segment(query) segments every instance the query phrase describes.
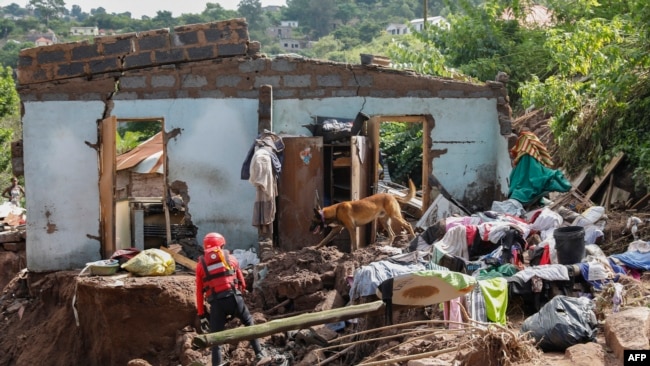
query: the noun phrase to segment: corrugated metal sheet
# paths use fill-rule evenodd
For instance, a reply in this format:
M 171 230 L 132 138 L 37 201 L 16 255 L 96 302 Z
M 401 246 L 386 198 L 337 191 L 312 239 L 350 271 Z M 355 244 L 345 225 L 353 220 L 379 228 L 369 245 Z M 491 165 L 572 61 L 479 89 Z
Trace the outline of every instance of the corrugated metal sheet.
M 162 133 L 160 132 L 128 152 L 117 156 L 116 159 L 116 170 L 119 171 L 127 169 L 131 169 L 135 172 L 144 174 L 151 173 L 163 173 L 163 161 L 164 157 L 163 152 L 163 146 Z

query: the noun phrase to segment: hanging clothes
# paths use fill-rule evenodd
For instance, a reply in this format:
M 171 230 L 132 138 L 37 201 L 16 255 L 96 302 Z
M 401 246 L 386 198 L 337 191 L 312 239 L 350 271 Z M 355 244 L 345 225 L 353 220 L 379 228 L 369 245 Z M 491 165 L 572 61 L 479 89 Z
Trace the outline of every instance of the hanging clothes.
M 251 160 L 249 182 L 256 187 L 256 196 L 254 204 L 252 225 L 258 227 L 271 224 L 274 220 L 276 210 L 275 201 L 278 192 L 277 187 L 277 181 L 274 172 L 272 160 L 272 148 L 267 146 L 258 146 Z

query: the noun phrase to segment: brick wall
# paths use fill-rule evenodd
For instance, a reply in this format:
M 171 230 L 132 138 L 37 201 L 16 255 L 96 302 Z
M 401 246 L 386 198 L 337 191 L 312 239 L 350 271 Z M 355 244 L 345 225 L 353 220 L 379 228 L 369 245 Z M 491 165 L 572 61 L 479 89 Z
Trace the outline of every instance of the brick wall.
M 175 27 L 172 34 L 168 29 L 156 30 L 95 38 L 93 44 L 87 41 L 68 43 L 25 49 L 20 52 L 17 73 L 19 85 L 25 85 L 81 77 L 89 77 L 100 74 L 119 72 L 141 68 L 235 56 L 246 55 L 249 48 L 248 28 L 245 19 L 234 19 L 226 21 Z
M 274 99 L 312 99 L 346 97 L 407 98 L 450 98 L 457 99 L 486 98 L 496 100 L 502 135 L 510 134 L 511 113 L 504 84 L 500 82 L 477 84 L 433 77 L 374 65 L 347 64 L 320 60 L 286 57 L 270 59 L 258 53 L 260 46 L 258 42 L 249 42 L 247 24 L 244 19 L 176 27 L 171 34 L 167 29 L 96 38 L 94 43 L 83 42 L 63 44 L 28 49 L 21 52 L 18 71 L 19 93 L 23 101 L 82 100 L 123 100 L 197 98 L 243 98 L 258 99 L 261 85 L 271 85 Z

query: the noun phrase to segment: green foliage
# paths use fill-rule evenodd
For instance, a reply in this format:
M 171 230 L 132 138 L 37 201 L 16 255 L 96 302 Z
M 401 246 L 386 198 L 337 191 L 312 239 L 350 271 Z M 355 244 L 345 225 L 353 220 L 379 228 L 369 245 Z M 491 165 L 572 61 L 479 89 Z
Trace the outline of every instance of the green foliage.
M 37 14 L 42 19 L 48 24 L 50 19 L 54 17 L 59 13 L 63 13 L 66 9 L 64 0 L 29 0 L 29 5 L 35 9 Z
M 18 113 L 19 98 L 17 93 L 12 75 L 12 69 L 9 67 L 4 67 L 0 66 L 0 118 L 7 116 L 14 115 Z
M 601 168 L 617 151 L 624 151 L 635 169 L 635 179 L 639 186 L 647 187 L 650 180 L 650 139 L 649 122 L 650 92 L 648 42 L 648 16 L 650 12 L 650 4 L 642 0 L 627 1 L 625 5 L 606 9 L 594 1 L 580 0 L 578 9 L 565 7 L 561 1 L 552 1 L 559 13 L 559 18 L 566 21 L 549 30 L 544 46 L 552 56 L 551 68 L 555 71 L 554 75 L 544 80 L 535 77 L 520 87 L 525 103 L 542 107 L 554 115 L 551 125 L 559 150 L 560 157 L 569 171 L 575 171 L 587 164 L 595 164 Z
M 138 146 L 140 144 L 161 131 L 162 125 L 161 121 L 135 121 L 131 122 L 119 122 L 116 134 L 117 155 L 122 154 L 127 152 Z
M 380 151 L 384 157 L 384 164 L 387 164 L 392 181 L 407 186 L 409 177 L 413 180 L 417 187 L 421 187 L 422 169 L 422 151 L 423 137 L 422 124 L 418 123 L 392 122 L 383 122 L 380 128 Z

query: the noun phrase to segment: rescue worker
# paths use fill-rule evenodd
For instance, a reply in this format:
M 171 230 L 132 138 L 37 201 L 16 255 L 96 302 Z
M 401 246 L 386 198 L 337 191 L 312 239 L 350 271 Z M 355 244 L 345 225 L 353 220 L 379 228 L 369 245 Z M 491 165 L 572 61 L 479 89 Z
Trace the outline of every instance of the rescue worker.
M 203 240 L 204 255 L 199 258 L 196 270 L 196 301 L 197 313 L 201 320 L 201 329 L 205 332 L 216 332 L 224 330 L 228 316 L 239 318 L 244 325 L 249 326 L 255 324 L 242 296 L 242 292 L 246 292 L 246 284 L 236 258 L 223 248 L 227 242 L 221 234 L 212 232 L 206 235 Z M 222 358 L 220 346 L 214 346 L 212 350 L 212 365 L 216 366 L 222 364 Z M 264 356 L 259 341 L 256 339 L 249 341 L 259 362 Z M 209 315 L 205 309 L 204 298 L 210 305 Z

